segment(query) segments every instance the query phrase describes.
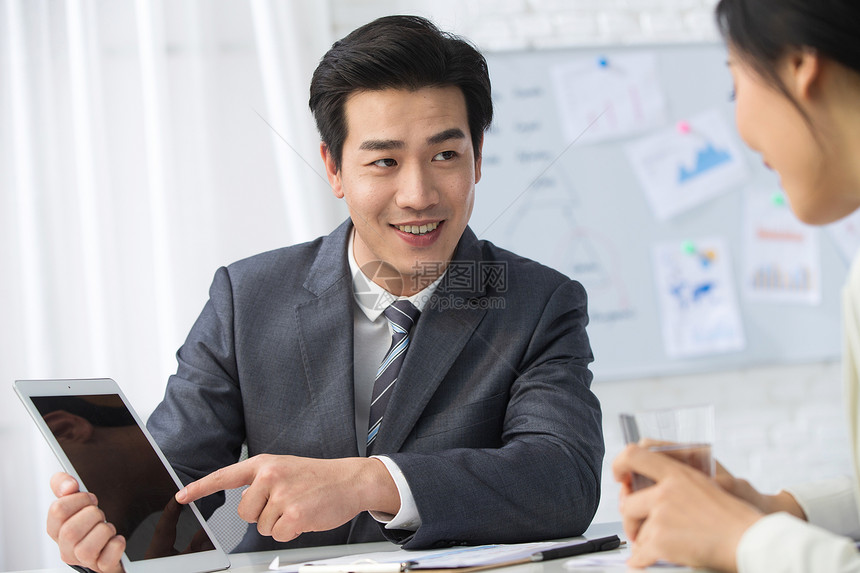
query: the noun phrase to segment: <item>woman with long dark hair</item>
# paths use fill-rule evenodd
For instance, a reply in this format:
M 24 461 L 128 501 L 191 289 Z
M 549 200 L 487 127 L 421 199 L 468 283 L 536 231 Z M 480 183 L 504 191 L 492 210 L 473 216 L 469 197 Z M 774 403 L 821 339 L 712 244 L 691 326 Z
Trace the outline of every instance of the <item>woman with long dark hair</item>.
M 727 571 L 754 572 L 860 572 L 860 556 L 850 538 L 860 536 L 858 481 L 860 466 L 860 256 L 853 265 L 843 295 L 845 397 L 849 419 L 849 433 L 854 450 L 855 475 L 792 488 L 773 495 L 764 495 L 719 467 L 716 482 L 677 461 L 632 444 L 616 458 L 613 468 L 616 479 L 622 483 L 620 505 L 625 531 L 633 543 L 631 566 L 645 566 L 660 560 Z M 728 46 L 730 68 L 735 86 L 737 128 L 742 138 L 779 175 L 793 211 L 804 223 L 825 224 L 838 220 L 860 207 L 860 3 L 855 0 L 721 0 L 716 9 L 717 22 Z M 654 486 L 633 492 L 630 487 L 631 473 L 643 474 L 657 482 Z

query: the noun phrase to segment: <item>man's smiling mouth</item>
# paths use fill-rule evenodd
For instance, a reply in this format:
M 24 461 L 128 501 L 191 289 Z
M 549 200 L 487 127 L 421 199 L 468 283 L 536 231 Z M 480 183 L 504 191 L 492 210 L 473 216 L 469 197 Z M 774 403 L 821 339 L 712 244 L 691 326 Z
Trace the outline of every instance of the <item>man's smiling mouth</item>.
M 398 230 L 415 235 L 422 235 L 430 232 L 434 230 L 439 226 L 439 222 L 435 222 L 427 224 L 418 226 L 414 225 L 394 225 Z

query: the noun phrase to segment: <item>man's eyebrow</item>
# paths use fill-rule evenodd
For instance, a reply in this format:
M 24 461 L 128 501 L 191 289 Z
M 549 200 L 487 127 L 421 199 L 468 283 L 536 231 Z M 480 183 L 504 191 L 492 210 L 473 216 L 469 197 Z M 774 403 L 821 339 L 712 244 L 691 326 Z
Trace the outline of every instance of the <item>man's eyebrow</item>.
M 386 150 L 401 149 L 405 147 L 404 141 L 398 140 L 378 139 L 364 140 L 359 147 L 360 150 L 380 151 Z M 453 139 L 462 139 L 466 137 L 464 132 L 459 128 L 450 128 L 427 138 L 428 145 L 435 145 Z
M 464 132 L 459 128 L 451 128 L 432 136 L 427 139 L 427 144 L 434 145 L 453 139 L 463 139 L 466 137 Z
M 397 149 L 402 149 L 405 145 L 404 141 L 396 140 L 366 140 L 361 143 L 359 150 L 366 150 L 375 151 Z

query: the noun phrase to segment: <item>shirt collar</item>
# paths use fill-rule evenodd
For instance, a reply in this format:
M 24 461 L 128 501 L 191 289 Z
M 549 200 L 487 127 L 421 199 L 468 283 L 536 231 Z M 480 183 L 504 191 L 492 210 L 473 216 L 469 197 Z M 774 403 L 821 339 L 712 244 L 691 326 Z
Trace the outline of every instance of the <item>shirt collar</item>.
M 409 300 L 419 311 L 423 311 L 438 286 L 446 274 L 447 269 L 432 283 L 420 291 L 408 297 L 394 295 L 372 281 L 360 268 L 355 259 L 353 251 L 355 231 L 354 227 L 350 234 L 347 249 L 348 262 L 352 279 L 354 297 L 359 307 L 371 322 L 375 322 L 387 307 L 396 300 L 403 299 Z

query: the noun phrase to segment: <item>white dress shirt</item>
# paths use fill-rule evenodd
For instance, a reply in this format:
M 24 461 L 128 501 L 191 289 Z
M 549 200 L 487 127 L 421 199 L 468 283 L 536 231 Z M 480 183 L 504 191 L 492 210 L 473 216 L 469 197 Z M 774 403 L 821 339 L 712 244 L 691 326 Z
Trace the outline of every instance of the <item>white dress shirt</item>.
M 409 297 L 398 297 L 388 292 L 365 275 L 356 262 L 353 251 L 355 230 L 353 230 L 348 243 L 348 261 L 352 277 L 355 305 L 353 313 L 354 321 L 354 382 L 356 434 L 359 453 L 365 456 L 371 396 L 377 370 L 390 346 L 393 334 L 388 320 L 384 317 L 383 310 L 397 299 L 408 299 L 419 311 L 423 311 L 445 274 L 417 293 Z M 417 530 L 421 522 L 413 496 L 404 476 L 395 463 L 385 456 L 371 456 L 383 462 L 395 482 L 401 501 L 400 511 L 394 516 L 378 512 L 370 512 L 374 519 L 385 524 L 387 529 Z

